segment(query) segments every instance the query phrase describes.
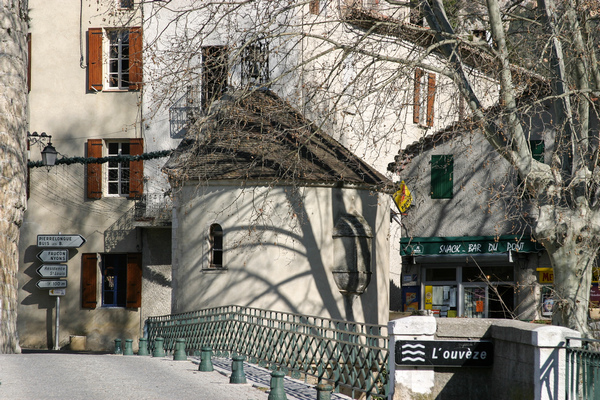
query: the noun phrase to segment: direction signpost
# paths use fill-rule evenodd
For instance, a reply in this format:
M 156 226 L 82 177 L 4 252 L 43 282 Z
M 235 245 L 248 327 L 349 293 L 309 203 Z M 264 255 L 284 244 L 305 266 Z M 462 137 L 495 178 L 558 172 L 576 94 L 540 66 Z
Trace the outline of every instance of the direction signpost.
M 48 280 L 42 279 L 37 282 L 36 285 L 39 289 L 49 289 L 62 288 L 66 288 L 67 286 L 67 281 L 65 280 Z
M 60 263 L 68 261 L 69 253 L 68 249 L 58 249 L 56 250 L 44 250 L 37 254 L 37 258 L 44 263 Z
M 63 264 L 43 264 L 37 269 L 37 273 L 43 278 L 62 278 L 67 277 L 67 265 Z
M 37 235 L 37 246 L 43 248 L 77 248 L 82 246 L 86 241 L 84 237 L 78 234 L 74 235 L 67 235 L 60 234 L 56 235 Z
M 43 264 L 37 269 L 37 273 L 43 278 L 63 278 L 67 277 L 67 265 L 63 264 L 51 264 L 68 262 L 69 256 L 69 248 L 79 248 L 87 241 L 84 237 L 78 234 L 60 234 L 46 234 L 37 236 L 37 247 L 46 248 L 39 253 L 37 257 Z M 56 300 L 55 321 L 55 343 L 54 350 L 59 350 L 59 327 L 60 305 L 60 296 L 66 295 L 67 280 L 55 279 L 41 279 L 35 285 L 41 290 L 47 289 L 50 296 L 55 296 Z

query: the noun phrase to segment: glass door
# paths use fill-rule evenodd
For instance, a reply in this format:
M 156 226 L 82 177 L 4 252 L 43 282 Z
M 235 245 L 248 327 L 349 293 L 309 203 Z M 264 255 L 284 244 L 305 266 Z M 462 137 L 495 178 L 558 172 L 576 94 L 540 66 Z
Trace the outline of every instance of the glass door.
M 488 314 L 488 286 L 465 286 L 463 288 L 463 316 L 469 318 L 486 318 Z

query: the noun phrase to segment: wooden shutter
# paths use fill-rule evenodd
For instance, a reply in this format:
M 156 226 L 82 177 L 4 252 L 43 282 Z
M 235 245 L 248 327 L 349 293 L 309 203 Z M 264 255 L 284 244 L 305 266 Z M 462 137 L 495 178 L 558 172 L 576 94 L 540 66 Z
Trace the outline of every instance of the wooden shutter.
M 421 89 L 421 81 L 423 74 L 423 70 L 419 68 L 415 69 L 414 83 L 413 106 L 413 123 L 418 124 L 420 120 L 421 94 L 420 96 Z
M 142 48 L 143 44 L 142 37 L 142 29 L 139 27 L 130 28 L 129 41 L 129 60 L 130 64 L 129 77 L 130 82 L 129 87 L 130 90 L 140 90 L 142 83 Z
M 102 65 L 102 47 L 103 33 L 101 28 L 93 28 L 88 30 L 88 91 L 94 91 L 93 89 L 101 92 L 103 84 Z
M 31 90 L 31 70 L 32 48 L 32 39 L 31 33 L 27 33 L 27 53 L 28 57 L 27 62 L 27 80 L 28 94 Z
M 129 198 L 140 198 L 143 193 L 143 161 L 130 161 L 130 185 Z M 130 155 L 139 155 L 143 154 L 143 139 L 130 139 Z
M 87 166 L 87 197 L 90 199 L 100 199 L 102 196 L 102 165 L 90 163 Z M 87 157 L 102 157 L 102 139 L 89 139 L 87 143 Z
M 453 197 L 453 155 L 432 155 L 431 160 L 431 199 L 448 199 Z
M 97 305 L 97 257 L 96 253 L 82 253 L 81 276 L 81 286 L 82 308 L 91 309 L 95 309 Z
M 434 103 L 435 99 L 436 79 L 436 75 L 433 73 L 428 73 L 428 81 L 427 102 L 427 106 L 426 123 L 428 127 L 432 127 L 434 120 Z
M 142 277 L 142 253 L 131 253 L 127 255 L 127 277 L 126 300 L 126 308 L 137 308 L 141 307 Z
M 318 0 L 311 0 L 309 4 L 309 11 L 311 14 L 318 15 L 320 10 L 320 1 Z

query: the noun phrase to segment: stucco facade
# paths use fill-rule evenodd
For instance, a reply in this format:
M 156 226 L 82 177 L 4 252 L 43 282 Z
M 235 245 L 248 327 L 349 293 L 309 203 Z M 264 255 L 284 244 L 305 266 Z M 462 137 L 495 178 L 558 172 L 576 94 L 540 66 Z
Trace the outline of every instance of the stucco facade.
M 358 188 L 275 186 L 258 185 L 238 182 L 211 182 L 207 185 L 192 181 L 177 192 L 176 219 L 174 246 L 173 285 L 173 312 L 181 312 L 232 304 L 340 319 L 348 318 L 343 296 L 335 284 L 332 272 L 334 263 L 333 228 L 342 213 L 356 213 L 362 215 L 375 234 L 372 239 L 371 280 L 365 292 L 354 299 L 352 310 L 357 321 L 380 324 L 388 321 L 389 264 L 388 260 L 389 238 L 389 196 Z M 209 227 L 216 223 L 223 227 L 223 269 L 210 268 Z
M 29 95 L 29 131 L 51 135 L 53 144 L 62 158 L 73 158 L 75 163 L 30 169 L 28 207 L 21 230 L 20 251 L 18 328 L 21 348 L 68 348 L 74 335 L 78 337 L 77 347 L 89 350 L 108 350 L 114 347 L 114 339 L 137 339 L 142 333 L 144 317 L 149 314 L 169 313 L 170 306 L 170 229 L 150 231 L 136 222 L 135 205 L 142 198 L 123 193 L 124 186 L 115 194 L 107 181 L 113 179 L 108 168 L 115 170 L 115 164 L 84 164 L 85 157 L 105 157 L 112 154 L 111 144 L 118 144 L 120 154 L 127 154 L 128 144 L 135 144 L 141 153 L 147 150 L 145 144 L 153 141 L 142 131 L 142 91 L 138 82 L 134 82 L 132 69 L 126 69 L 127 62 L 136 63 L 140 56 L 139 45 L 134 43 L 141 36 L 142 16 L 139 8 L 119 7 L 120 2 L 65 1 L 59 4 L 32 0 L 30 4 L 30 37 L 31 89 Z M 43 263 L 36 257 L 42 250 L 37 244 L 37 235 L 56 235 L 76 234 L 86 238 L 82 247 L 68 249 L 67 276 L 56 278 L 67 282 L 65 294 L 60 296 L 59 343 L 55 343 L 56 296 L 49 296 L 49 289 L 39 289 L 36 285 L 42 278 L 36 271 Z M 139 280 L 129 292 L 135 291 L 138 302 L 126 304 L 120 293 L 114 302 L 108 299 L 107 285 L 114 277 L 105 273 L 112 262 L 129 263 L 135 259 Z M 110 45 L 119 47 L 119 76 L 114 75 L 107 58 Z M 40 151 L 46 143 L 38 144 L 31 141 L 30 160 L 40 160 Z M 127 163 L 118 167 L 120 182 L 127 182 Z M 165 253 L 159 254 L 152 248 L 157 241 L 167 243 Z M 102 150 L 90 153 L 90 140 L 95 140 Z M 97 171 L 97 181 L 90 181 L 90 170 Z M 125 275 L 115 292 L 123 292 Z M 90 197 L 91 184 L 95 186 L 94 198 Z M 140 169 L 137 178 L 149 176 Z M 90 274 L 83 273 L 87 261 Z M 139 79 L 140 65 L 136 64 Z

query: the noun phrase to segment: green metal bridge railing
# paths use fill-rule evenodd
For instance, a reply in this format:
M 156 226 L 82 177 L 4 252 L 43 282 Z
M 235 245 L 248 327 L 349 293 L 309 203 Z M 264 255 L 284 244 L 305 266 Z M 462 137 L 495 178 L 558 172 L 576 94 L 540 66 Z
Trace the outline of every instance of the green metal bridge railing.
M 600 350 L 600 340 L 579 338 L 566 338 L 566 399 L 569 400 L 589 399 L 600 400 Z M 578 348 L 570 347 L 572 339 L 578 344 Z
M 319 383 L 326 382 L 334 385 L 336 391 L 346 387 L 352 394 L 365 393 L 368 398 L 386 397 L 388 392 L 388 337 L 387 326 L 351 322 L 297 314 L 237 306 L 225 306 L 185 313 L 147 318 L 146 323 L 149 347 L 153 350 L 155 337 L 163 337 L 165 352 L 174 352 L 176 338 L 186 339 L 186 353 L 198 355 L 202 346 L 211 346 L 216 356 L 228 356 L 233 353 L 247 356 L 250 362 L 275 370 L 279 369 L 296 377 L 303 375 L 315 377 Z

